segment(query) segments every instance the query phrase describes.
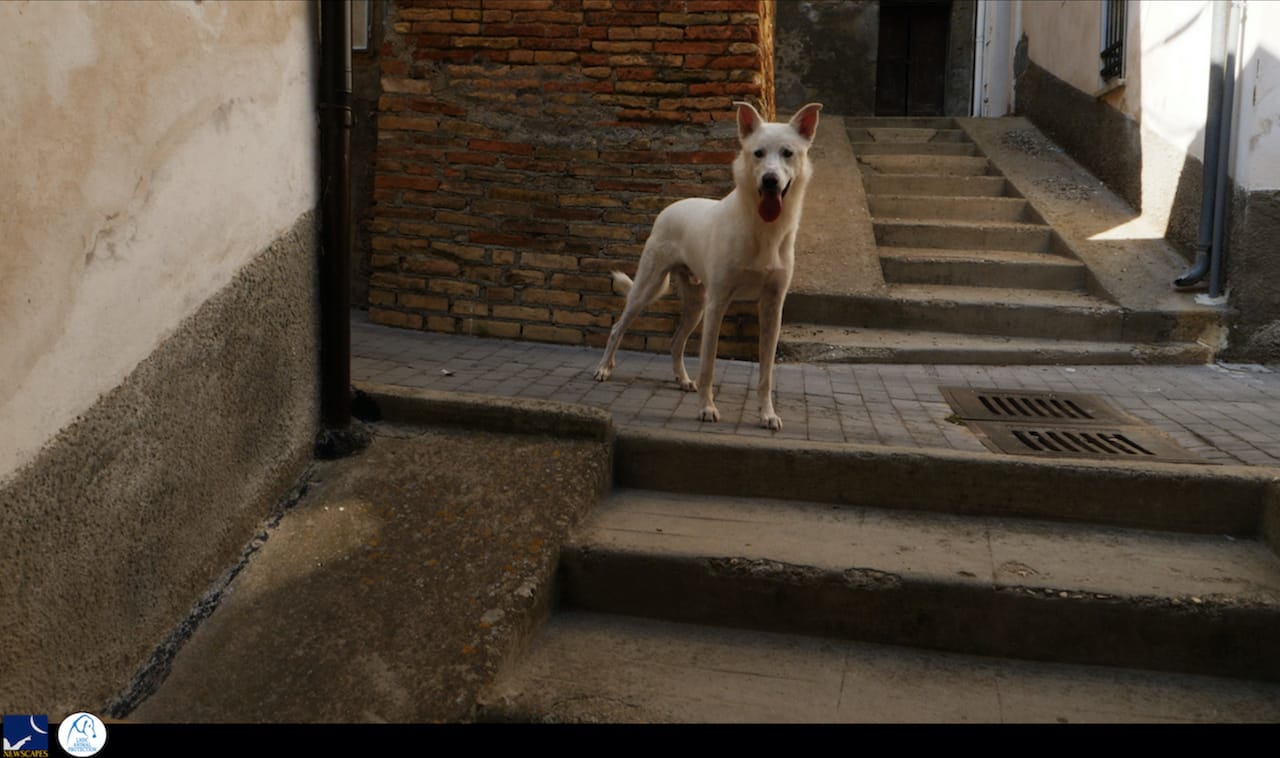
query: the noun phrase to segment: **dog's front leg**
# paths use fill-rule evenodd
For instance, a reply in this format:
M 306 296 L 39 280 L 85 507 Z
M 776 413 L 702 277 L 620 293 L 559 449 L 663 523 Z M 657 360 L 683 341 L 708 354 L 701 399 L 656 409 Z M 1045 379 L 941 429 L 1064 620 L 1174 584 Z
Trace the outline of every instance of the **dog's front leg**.
M 760 374 L 757 392 L 760 412 L 760 425 L 774 431 L 782 430 L 782 421 L 774 410 L 772 394 L 772 379 L 776 350 L 780 332 L 782 312 L 785 295 L 785 285 L 780 286 L 770 281 L 762 290 L 759 302 L 759 368 Z
M 699 418 L 703 421 L 718 422 L 720 417 L 713 398 L 713 381 L 719 334 L 724 316 L 730 301 L 730 293 L 708 292 L 700 349 L 700 359 L 698 385 L 702 407 Z

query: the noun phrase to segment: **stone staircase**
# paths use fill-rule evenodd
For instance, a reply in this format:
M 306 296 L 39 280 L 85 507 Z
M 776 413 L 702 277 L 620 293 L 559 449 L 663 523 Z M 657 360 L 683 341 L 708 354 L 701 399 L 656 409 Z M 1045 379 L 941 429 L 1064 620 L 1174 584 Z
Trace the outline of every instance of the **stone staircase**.
M 561 551 L 557 607 L 522 656 L 512 662 L 480 703 L 480 719 L 494 721 L 718 722 L 913 722 L 1274 721 L 1280 717 L 1280 559 L 1259 535 L 1272 497 L 1265 471 L 1153 463 L 1141 471 L 1114 464 L 1045 462 L 993 455 L 973 456 L 688 434 L 631 430 L 620 433 L 615 450 L 615 490 Z
M 810 362 L 1036 363 L 1203 363 L 1212 359 L 1213 349 L 1178 311 L 1141 311 L 1125 307 L 1103 288 L 1073 249 L 981 151 L 954 119 L 850 119 L 844 121 L 861 174 L 884 285 L 883 291 L 855 295 L 796 290 L 789 294 L 779 354 L 783 359 Z

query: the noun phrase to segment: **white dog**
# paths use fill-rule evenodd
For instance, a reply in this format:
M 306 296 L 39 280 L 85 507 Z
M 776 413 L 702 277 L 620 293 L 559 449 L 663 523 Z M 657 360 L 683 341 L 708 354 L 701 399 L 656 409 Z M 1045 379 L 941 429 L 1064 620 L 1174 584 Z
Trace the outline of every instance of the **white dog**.
M 759 352 L 760 374 L 758 393 L 761 425 L 774 431 L 783 428 L 772 402 L 772 375 L 783 304 L 794 271 L 794 248 L 806 186 L 812 173 L 807 153 L 816 131 L 821 104 L 807 104 L 786 123 L 767 123 L 750 103 L 736 103 L 738 135 L 742 147 L 733 165 L 735 189 L 720 201 L 702 198 L 684 199 L 669 205 L 658 215 L 639 262 L 635 282 L 620 272 L 613 273 L 618 290 L 629 293 L 624 310 L 611 331 L 603 357 L 595 371 L 596 380 L 607 381 L 615 365 L 615 353 L 627 328 L 642 311 L 665 293 L 673 277 L 683 303 L 681 320 L 670 347 L 676 379 L 683 391 L 700 391 L 702 421 L 719 421 L 719 413 L 713 401 L 714 366 L 721 323 L 729 304 L 736 300 L 757 300 L 759 309 Z M 685 370 L 684 353 L 688 337 L 704 318 L 698 381 L 694 382 Z

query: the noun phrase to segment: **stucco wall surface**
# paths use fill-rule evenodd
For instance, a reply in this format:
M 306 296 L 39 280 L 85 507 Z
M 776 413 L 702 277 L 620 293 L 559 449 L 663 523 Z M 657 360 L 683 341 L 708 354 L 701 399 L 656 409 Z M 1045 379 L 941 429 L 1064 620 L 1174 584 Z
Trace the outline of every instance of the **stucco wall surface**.
M 0 532 L 9 538 L 0 559 L 5 612 L 0 627 L 0 711 L 64 716 L 81 708 L 111 714 L 110 703 L 215 580 L 233 564 L 264 518 L 291 488 L 309 459 L 318 415 L 315 221 L 308 213 L 190 317 L 133 372 L 40 450 L 39 456 L 0 486 Z
M 1236 145 L 1233 177 L 1241 187 L 1249 191 L 1280 189 L 1280 3 L 1252 1 L 1246 4 L 1243 17 L 1244 25 L 1241 41 L 1238 105 L 1235 141 Z
M 0 459 L 0 482 L 34 457 L 41 446 L 118 383 L 188 316 L 315 204 L 312 11 L 308 3 L 222 2 L 0 2 L 0 59 L 6 62 L 0 87 L 0 176 L 5 177 L 6 201 L 0 205 L 0 226 L 6 233 L 0 258 Z
M 293 486 L 310 457 L 317 424 L 316 150 L 314 5 L 301 2 L 207 2 L 0 2 L 0 174 L 6 183 L 0 208 L 0 459 L 0 577 L 0 711 L 64 716 L 80 708 L 109 715 L 112 701 L 214 581 L 235 562 L 265 515 Z

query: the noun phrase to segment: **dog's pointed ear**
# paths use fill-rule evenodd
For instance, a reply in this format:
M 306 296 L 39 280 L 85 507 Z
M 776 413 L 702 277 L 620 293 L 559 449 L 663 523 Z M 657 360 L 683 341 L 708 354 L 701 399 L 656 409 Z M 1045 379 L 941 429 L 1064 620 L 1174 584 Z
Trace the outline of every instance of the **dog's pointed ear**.
M 821 103 L 812 103 L 805 106 L 792 117 L 789 123 L 796 132 L 810 142 L 813 140 L 818 122 L 818 114 L 822 107 Z
M 738 135 L 740 140 L 745 140 L 759 128 L 763 122 L 763 118 L 757 110 L 750 103 L 742 101 L 734 102 L 737 107 L 737 113 Z

